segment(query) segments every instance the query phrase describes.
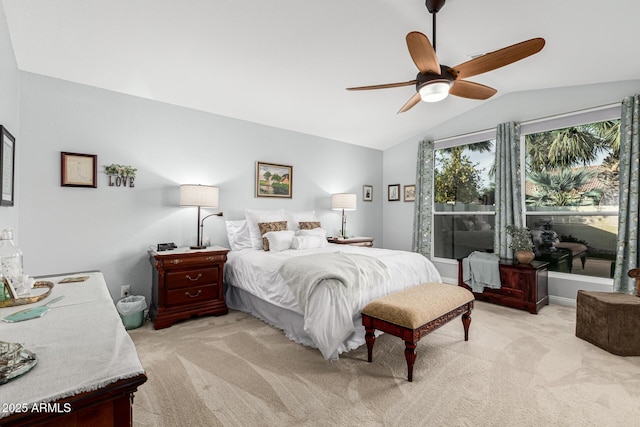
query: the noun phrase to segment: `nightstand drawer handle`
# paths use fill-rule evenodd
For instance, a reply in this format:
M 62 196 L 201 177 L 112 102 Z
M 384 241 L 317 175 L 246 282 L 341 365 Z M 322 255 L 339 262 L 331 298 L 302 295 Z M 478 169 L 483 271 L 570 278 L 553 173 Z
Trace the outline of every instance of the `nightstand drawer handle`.
M 185 276 L 188 280 L 193 281 L 195 281 L 199 280 L 202 276 L 201 272 L 200 274 L 199 274 L 194 278 L 193 278 L 189 275 L 188 274 Z
M 213 261 L 215 258 L 216 257 L 210 256 L 205 259 L 208 261 Z
M 185 293 L 185 295 L 190 297 L 193 298 L 197 297 L 201 294 L 202 290 L 200 288 L 200 291 L 199 289 L 195 295 L 190 294 L 187 290 Z
M 178 259 L 175 259 L 170 262 L 174 264 L 178 264 L 182 261 Z

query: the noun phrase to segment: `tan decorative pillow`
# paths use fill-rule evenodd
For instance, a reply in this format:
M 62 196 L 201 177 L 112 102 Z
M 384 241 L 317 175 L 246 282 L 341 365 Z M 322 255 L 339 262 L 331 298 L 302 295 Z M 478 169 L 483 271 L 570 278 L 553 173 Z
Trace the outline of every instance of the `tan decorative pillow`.
M 265 251 L 269 251 L 269 244 L 268 239 L 264 237 L 264 234 L 271 231 L 280 231 L 287 230 L 287 221 L 264 222 L 260 222 L 257 224 L 261 234 L 263 242 L 263 248 Z
M 314 221 L 310 222 L 299 222 L 299 226 L 301 230 L 308 230 L 312 229 L 319 228 L 321 227 L 321 223 L 318 221 Z

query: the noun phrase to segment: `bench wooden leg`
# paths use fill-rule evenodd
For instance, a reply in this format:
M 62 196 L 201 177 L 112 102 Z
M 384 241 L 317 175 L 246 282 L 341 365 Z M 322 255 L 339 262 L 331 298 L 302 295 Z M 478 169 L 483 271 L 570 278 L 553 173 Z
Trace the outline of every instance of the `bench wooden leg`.
M 462 318 L 463 328 L 464 326 L 464 331 L 465 341 L 468 341 L 468 337 L 469 329 L 471 321 L 471 311 L 466 311 L 468 312 L 463 313 Z
M 365 328 L 366 334 L 365 333 L 365 338 L 367 346 L 368 356 L 368 362 L 372 362 L 372 355 L 373 347 L 375 343 L 375 329 L 373 328 Z
M 405 340 L 405 356 L 407 364 L 408 374 L 408 382 L 412 382 L 413 369 L 416 357 L 416 353 L 415 350 L 417 343 L 410 342 Z

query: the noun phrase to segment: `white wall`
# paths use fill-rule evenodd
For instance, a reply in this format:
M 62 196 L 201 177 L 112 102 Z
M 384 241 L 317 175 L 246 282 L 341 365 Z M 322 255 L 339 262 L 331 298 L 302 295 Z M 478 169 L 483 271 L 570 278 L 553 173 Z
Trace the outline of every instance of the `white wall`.
M 540 91 L 509 94 L 490 101 L 481 103 L 477 108 L 443 124 L 430 128 L 425 128 L 424 133 L 402 142 L 384 151 L 383 160 L 383 183 L 386 192 L 386 185 L 400 183 L 413 183 L 415 179 L 417 148 L 421 139 L 437 140 L 494 128 L 500 123 L 511 121 L 523 122 L 620 102 L 624 97 L 640 93 L 640 80 L 594 85 L 552 89 Z M 386 197 L 383 206 L 383 238 L 387 248 L 410 250 L 412 242 L 413 203 L 387 202 Z M 550 273 L 549 290 L 552 302 L 574 304 L 577 289 L 587 289 L 601 291 L 611 290 L 611 279 L 595 279 L 572 275 Z M 457 265 L 455 261 L 436 261 L 436 265 L 444 280 L 453 283 L 457 283 Z M 437 105 L 419 105 L 410 113 L 421 114 L 428 114 L 428 108 L 437 108 Z
M 19 74 L 8 30 L 4 10 L 0 5 L 0 59 L 0 105 L 0 124 L 6 128 L 16 139 L 16 152 L 15 177 L 17 178 L 20 167 L 19 162 L 22 145 L 19 130 L 19 108 L 20 104 L 19 99 Z M 0 228 L 13 228 L 15 241 L 19 243 L 18 211 L 20 204 L 20 199 L 17 195 L 20 189 L 20 183 L 16 182 L 14 190 L 14 206 L 8 207 L 0 206 Z
M 24 253 L 25 272 L 37 275 L 94 269 L 103 270 L 113 298 L 120 298 L 120 285 L 131 284 L 133 293 L 150 297 L 151 267 L 147 253 L 150 245 L 171 240 L 181 247 L 196 243 L 196 208 L 178 207 L 178 185 L 188 183 L 217 185 L 220 189 L 220 207 L 225 217 L 210 217 L 205 223 L 204 235 L 210 235 L 213 244 L 227 245 L 224 220 L 243 218 L 243 208 L 308 210 L 315 209 L 324 226 L 335 233 L 340 228 L 340 212 L 329 210 L 331 192 L 354 192 L 358 194 L 358 208 L 347 217 L 350 232 L 375 237 L 377 246 L 382 245 L 381 189 L 382 151 L 375 150 L 214 115 L 28 73 L 21 73 L 21 137 L 23 141 L 20 198 L 20 246 Z M 254 197 L 255 161 L 293 165 L 293 199 L 274 199 Z M 60 186 L 60 151 L 96 154 L 98 158 L 98 189 Z M 110 187 L 103 167 L 112 163 L 129 164 L 138 169 L 134 188 Z M 363 184 L 374 185 L 374 202 L 361 202 Z
M 384 177 L 383 226 L 383 240 L 387 249 L 412 250 L 412 239 L 414 215 L 414 202 L 404 202 L 404 186 L 415 184 L 416 179 L 417 151 L 420 138 L 416 138 L 415 141 L 406 142 L 385 150 L 383 158 Z M 388 201 L 387 192 L 388 185 L 401 184 L 401 201 Z

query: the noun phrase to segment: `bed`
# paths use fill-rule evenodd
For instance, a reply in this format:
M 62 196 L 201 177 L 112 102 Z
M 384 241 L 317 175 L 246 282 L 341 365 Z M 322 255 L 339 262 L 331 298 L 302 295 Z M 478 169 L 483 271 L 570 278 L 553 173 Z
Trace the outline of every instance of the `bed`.
M 423 283 L 442 281 L 434 265 L 424 256 L 412 252 L 331 244 L 326 241 L 326 231 L 322 229 L 313 212 L 297 213 L 246 210 L 246 220 L 227 221 L 227 230 L 231 248 L 225 268 L 225 298 L 229 308 L 246 312 L 280 329 L 293 341 L 319 349 L 325 359 L 337 360 L 339 354 L 358 347 L 365 343 L 363 327 L 361 323 L 361 309 L 373 299 Z M 309 272 L 317 271 L 312 288 L 298 287 L 301 283 L 293 283 L 288 266 L 303 266 L 309 264 Z M 342 265 L 328 269 L 324 266 L 337 261 L 354 267 L 357 286 L 334 281 L 335 271 L 342 272 Z M 256 228 L 257 224 L 270 224 L 262 231 Z M 370 264 L 372 272 L 363 267 Z

